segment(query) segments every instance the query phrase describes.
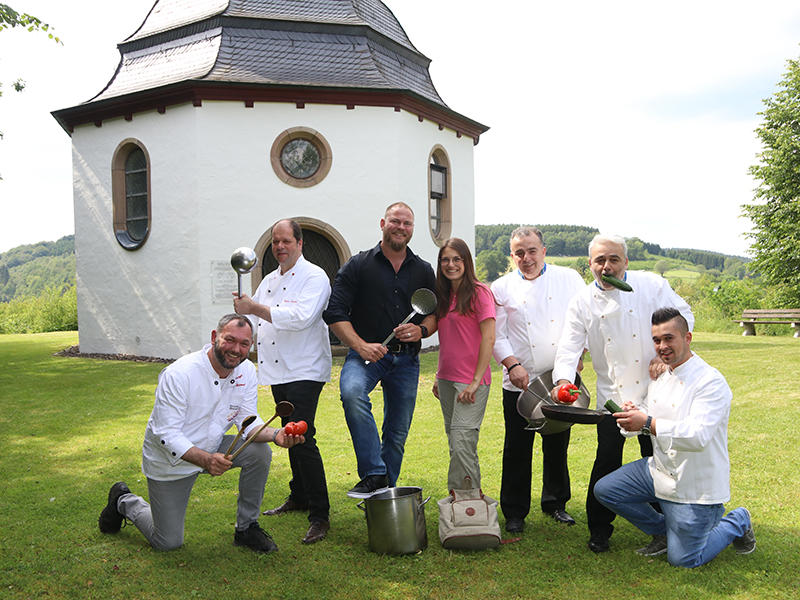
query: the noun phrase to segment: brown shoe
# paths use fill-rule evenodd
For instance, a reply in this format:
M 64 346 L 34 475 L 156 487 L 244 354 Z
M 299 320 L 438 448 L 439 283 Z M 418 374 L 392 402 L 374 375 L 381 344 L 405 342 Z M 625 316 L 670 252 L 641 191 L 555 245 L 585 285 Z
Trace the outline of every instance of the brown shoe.
M 307 506 L 302 506 L 292 500 L 289 496 L 284 502 L 284 503 L 274 509 L 270 509 L 262 512 L 263 516 L 264 515 L 272 516 L 294 511 L 307 511 Z
M 330 527 L 329 521 L 312 521 L 310 526 L 305 536 L 302 540 L 302 543 L 307 544 L 311 544 L 320 541 L 325 537 Z

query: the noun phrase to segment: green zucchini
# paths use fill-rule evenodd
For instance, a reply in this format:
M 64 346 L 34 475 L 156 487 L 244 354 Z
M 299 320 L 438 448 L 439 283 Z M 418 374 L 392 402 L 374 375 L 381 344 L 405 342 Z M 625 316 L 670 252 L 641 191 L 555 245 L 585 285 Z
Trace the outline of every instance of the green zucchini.
M 622 409 L 611 399 L 609 399 L 604 405 L 604 406 L 607 410 L 613 414 L 614 413 L 622 412 Z
M 601 277 L 602 281 L 608 283 L 622 291 L 631 292 L 633 291 L 633 288 L 627 283 L 611 275 L 603 274 Z

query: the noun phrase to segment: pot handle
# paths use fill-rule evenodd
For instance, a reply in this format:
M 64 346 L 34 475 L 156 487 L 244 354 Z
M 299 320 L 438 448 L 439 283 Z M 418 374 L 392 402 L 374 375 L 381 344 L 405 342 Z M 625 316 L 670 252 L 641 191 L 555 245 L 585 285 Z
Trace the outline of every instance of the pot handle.
M 362 500 L 355 505 L 355 506 L 365 512 L 366 512 L 366 510 L 364 506 L 364 500 Z
M 424 508 L 424 506 L 431 498 L 430 494 L 426 499 L 419 504 L 418 508 Z

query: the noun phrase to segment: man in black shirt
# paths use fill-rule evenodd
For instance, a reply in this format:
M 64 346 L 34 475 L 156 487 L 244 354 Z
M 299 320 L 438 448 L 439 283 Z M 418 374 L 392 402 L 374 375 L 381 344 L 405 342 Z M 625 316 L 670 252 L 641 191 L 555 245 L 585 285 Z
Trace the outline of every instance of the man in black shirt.
M 352 257 L 337 273 L 328 306 L 322 317 L 337 337 L 350 348 L 340 375 L 340 391 L 346 420 L 356 453 L 360 482 L 347 493 L 353 498 L 365 498 L 396 484 L 401 467 L 405 442 L 411 423 L 418 385 L 420 340 L 436 331 L 435 319 L 431 314 L 422 320 L 417 316 L 409 323 L 398 326 L 412 311 L 410 300 L 413 292 L 420 288 L 435 289 L 435 278 L 432 266 L 406 247 L 413 234 L 414 214 L 410 206 L 400 202 L 389 206 L 380 222 L 383 237 L 379 244 Z M 384 403 L 382 431 L 380 437 L 372 414 L 369 394 L 381 382 Z M 393 331 L 396 337 L 385 347 L 380 343 Z

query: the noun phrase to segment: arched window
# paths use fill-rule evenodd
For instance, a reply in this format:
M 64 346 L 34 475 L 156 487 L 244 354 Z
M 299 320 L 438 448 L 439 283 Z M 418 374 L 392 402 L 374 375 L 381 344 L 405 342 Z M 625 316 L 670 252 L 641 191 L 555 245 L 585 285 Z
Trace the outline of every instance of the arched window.
M 144 244 L 149 234 L 151 223 L 150 160 L 145 148 L 138 140 L 129 139 L 122 142 L 115 152 L 112 163 L 112 192 L 114 231 L 118 243 L 127 250 L 136 250 Z
M 431 235 L 439 247 L 451 235 L 452 215 L 451 180 L 450 163 L 444 148 L 436 145 L 429 156 L 428 173 L 429 221 Z

